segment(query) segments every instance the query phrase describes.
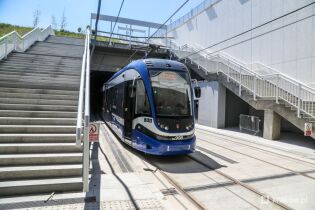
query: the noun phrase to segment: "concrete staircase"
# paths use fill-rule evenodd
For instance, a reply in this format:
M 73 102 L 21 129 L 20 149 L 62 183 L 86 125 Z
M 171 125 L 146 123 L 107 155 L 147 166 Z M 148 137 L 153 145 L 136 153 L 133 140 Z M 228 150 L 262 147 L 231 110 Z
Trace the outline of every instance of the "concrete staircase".
M 201 77 L 207 80 L 217 80 L 227 88 L 233 92 L 254 108 L 258 110 L 264 110 L 271 109 L 290 122 L 302 131 L 304 131 L 304 123 L 311 122 L 315 123 L 315 92 L 307 92 L 304 88 L 301 93 L 300 106 L 301 108 L 299 114 L 296 106 L 299 100 L 297 91 L 295 87 L 289 86 L 293 90 L 287 91 L 284 86 L 286 83 L 285 79 L 280 81 L 278 88 L 279 99 L 277 104 L 275 96 L 277 89 L 277 82 L 269 79 L 258 79 L 248 72 L 244 71 L 240 76 L 239 70 L 241 65 L 245 69 L 246 65 L 234 60 L 230 60 L 224 56 L 220 56 L 220 59 L 214 58 L 209 58 L 198 53 L 194 54 L 191 56 L 186 56 L 197 50 L 186 51 L 176 50 L 170 50 L 171 56 L 180 60 Z M 256 87 L 256 100 L 254 100 L 253 91 Z M 315 139 L 315 132 L 311 137 Z M 254 84 L 254 80 L 256 80 L 256 84 Z M 185 57 L 185 60 L 180 58 Z
M 75 147 L 75 130 L 77 110 L 82 57 L 84 48 L 84 40 L 51 36 L 47 40 L 37 43 L 23 53 L 14 52 L 5 60 L 0 61 L 0 197 L 22 195 L 82 190 L 82 148 Z

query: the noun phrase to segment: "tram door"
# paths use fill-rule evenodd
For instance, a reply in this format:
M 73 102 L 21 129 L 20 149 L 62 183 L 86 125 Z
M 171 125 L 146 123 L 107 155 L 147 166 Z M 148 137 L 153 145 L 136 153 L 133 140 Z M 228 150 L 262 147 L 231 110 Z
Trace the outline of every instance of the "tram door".
M 132 87 L 132 81 L 129 81 L 125 83 L 125 96 L 124 117 L 124 131 L 125 139 L 127 139 L 131 140 L 132 127 L 132 123 L 134 112 L 134 97 L 132 97 L 130 92 L 132 91 L 131 85 Z

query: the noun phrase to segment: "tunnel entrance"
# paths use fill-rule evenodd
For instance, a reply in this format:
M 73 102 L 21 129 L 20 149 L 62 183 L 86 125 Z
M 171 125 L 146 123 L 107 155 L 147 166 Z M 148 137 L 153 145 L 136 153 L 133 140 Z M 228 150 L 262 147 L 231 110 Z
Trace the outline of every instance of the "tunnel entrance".
M 145 57 L 146 52 L 150 52 L 150 45 L 146 48 L 135 48 L 131 46 L 123 44 L 124 47 L 110 46 L 104 46 L 100 43 L 96 42 L 96 46 L 91 60 L 90 89 L 90 102 L 91 114 L 95 114 L 100 113 L 101 109 L 102 101 L 102 88 L 103 84 L 107 81 L 118 71 L 122 68 L 130 63 L 130 61 L 140 59 Z M 147 55 L 151 58 L 162 58 L 166 59 L 169 58 L 166 50 L 160 49 L 156 49 Z
M 91 114 L 95 115 L 101 111 L 102 101 L 102 87 L 105 82 L 109 80 L 114 73 L 115 72 L 97 71 L 91 71 L 90 80 L 91 78 L 90 89 L 90 102 Z

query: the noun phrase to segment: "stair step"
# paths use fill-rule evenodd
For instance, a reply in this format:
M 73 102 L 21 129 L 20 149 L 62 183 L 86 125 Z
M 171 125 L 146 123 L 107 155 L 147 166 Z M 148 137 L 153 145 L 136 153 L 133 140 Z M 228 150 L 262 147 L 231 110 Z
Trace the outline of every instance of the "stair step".
M 79 92 L 78 90 L 73 91 L 71 90 L 64 90 L 48 89 L 50 88 L 44 89 L 24 88 L 4 87 L 1 87 L 0 85 L 1 88 L 0 89 L 1 92 L 14 93 L 19 93 L 36 94 L 46 94 L 63 95 L 70 95 L 77 96 L 78 98 Z
M 54 50 L 56 51 L 44 49 L 41 50 L 37 48 L 38 49 L 30 49 L 29 48 L 28 53 L 31 53 L 43 55 L 60 56 L 66 56 L 74 58 L 82 58 L 82 54 L 81 53 L 71 52 L 65 52 L 59 51 L 61 50 Z M 62 54 L 60 53 L 62 52 Z
M 8 69 L 12 68 L 21 69 L 27 68 L 37 70 L 57 70 L 71 71 L 75 72 L 80 71 L 81 66 L 75 66 L 75 67 L 70 64 L 71 65 L 61 65 L 57 63 L 52 65 L 40 63 L 26 62 L 10 62 L 6 61 L 1 63 L 1 69 Z
M 18 82 L 20 83 L 9 81 L 0 81 L 0 87 L 13 88 L 17 88 L 15 87 L 21 88 L 25 88 L 30 89 L 34 88 L 35 89 L 49 89 L 66 90 L 79 90 L 79 83 L 77 84 L 58 83 L 48 83 L 50 84 L 44 83 L 36 83 Z
M 71 191 L 77 191 L 82 190 L 83 185 L 81 177 L 75 177 L 73 178 L 65 178 L 43 179 L 30 180 L 20 181 L 6 181 L 0 182 L 0 195 L 5 196 L 16 195 L 33 194 L 58 192 Z
M 0 154 L 17 154 L 36 153 L 58 153 L 77 152 L 81 152 L 81 148 L 76 146 L 75 142 L 71 143 L 4 143 L 0 144 Z
M 67 57 L 61 56 L 53 56 L 42 54 L 43 55 L 28 53 L 28 51 L 24 52 L 15 52 L 10 55 L 10 57 L 26 58 L 45 59 L 43 60 L 62 60 L 77 61 L 82 59 L 82 57 L 80 58 Z M 84 51 L 84 48 L 83 49 Z
M 78 96 L 76 95 L 62 95 L 44 94 L 31 94 L 19 93 L 15 93 L 1 92 L 1 88 L 0 90 L 0 98 L 13 98 L 30 99 L 40 99 L 57 100 L 78 100 Z
M 0 76 L 3 77 L 12 78 L 10 79 L 27 78 L 42 78 L 59 79 L 68 80 L 66 79 L 73 80 L 80 80 L 80 75 L 70 75 L 64 74 L 57 72 L 21 72 L 12 71 L 8 72 L 0 72 Z
M 43 105 L 63 105 L 72 106 L 76 106 L 78 105 L 78 101 L 76 100 L 70 100 L 66 99 L 60 100 L 39 99 L 27 98 L 0 98 L 0 103 L 19 104 L 24 104 Z
M 76 125 L 77 121 L 76 118 L 36 118 L 18 117 L 0 117 L 0 125 Z
M 17 53 L 13 53 L 5 60 L 2 62 L 13 62 L 11 63 L 18 62 L 29 62 L 40 63 L 40 62 L 44 63 L 53 64 L 53 63 L 58 64 L 64 64 L 76 66 L 80 66 L 81 64 L 81 59 L 75 59 L 64 57 L 57 57 L 51 56 L 47 57 L 47 56 L 40 55 L 24 54 L 27 56 L 19 56 L 15 54 Z
M 0 64 L 0 73 L 5 74 L 27 74 L 25 73 L 34 74 L 45 74 L 50 75 L 48 74 L 64 75 L 69 77 L 71 76 L 75 77 L 79 77 L 80 76 L 79 72 L 75 72 L 58 70 L 46 70 L 44 69 L 36 70 L 29 68 L 17 68 L 13 67 L 9 68 L 3 68 Z
M 48 79 L 38 78 L 30 79 L 24 78 L 12 79 L 0 78 L 0 84 L 6 83 L 5 84 L 9 87 L 11 87 L 13 83 L 14 84 L 19 84 L 19 86 L 22 85 L 30 87 L 37 87 L 42 88 L 54 86 L 52 87 L 58 87 L 62 89 L 63 89 L 64 86 L 66 89 L 70 88 L 74 90 L 79 89 L 79 86 L 80 82 L 78 81 L 65 80 L 55 79 Z M 66 88 L 65 85 L 65 84 L 67 84 Z
M 76 112 L 77 110 L 77 106 L 73 106 L 57 105 L 59 106 L 53 105 L 43 105 L 25 104 L 1 104 L 0 102 L 0 110 L 23 110 L 42 111 L 65 111 Z
M 76 139 L 76 134 L 0 134 L 0 143 L 75 143 Z
M 44 60 L 24 59 L 10 59 L 10 58 L 3 61 L 3 64 L 9 64 L 28 65 L 32 65 L 30 64 L 37 66 L 37 65 L 51 67 L 55 67 L 55 66 L 68 68 L 71 69 L 80 68 L 81 66 L 81 62 L 65 62 L 61 60 L 51 61 Z
M 66 125 L 68 126 L 44 125 L 0 125 L 0 133 L 4 134 L 17 133 L 34 133 L 38 134 L 43 133 L 49 134 L 47 133 L 75 133 L 76 131 L 76 126 L 72 126 Z
M 53 153 L 49 154 L 43 153 L 45 154 L 10 154 L 0 155 L 0 166 L 11 166 L 32 165 L 36 165 L 55 164 L 81 164 L 82 160 L 82 153 Z
M 39 81 L 43 82 L 45 81 L 50 82 L 53 80 L 54 83 L 61 82 L 67 82 L 76 83 L 80 81 L 80 79 L 78 76 L 77 78 L 67 77 L 56 75 L 26 75 L 22 74 L 18 75 L 10 75 L 3 73 L 0 72 L 0 76 L 1 80 L 9 81 L 13 80 L 32 81 Z
M 18 59 L 20 60 L 3 60 L 5 61 L 1 62 L 1 66 L 6 67 L 14 67 L 19 68 L 30 67 L 36 69 L 44 69 L 42 70 L 49 69 L 64 69 L 76 71 L 80 71 L 81 65 L 80 67 L 81 62 L 73 63 L 63 63 L 65 64 L 60 63 L 60 61 L 51 62 L 43 61 L 25 60 L 22 60 Z
M 12 110 L 0 110 L 0 117 L 24 117 L 43 118 L 76 118 L 77 116 L 77 112 L 69 112 L 51 111 L 30 111 Z
M 3 180 L 3 181 L 7 180 L 28 179 L 32 179 L 49 178 L 66 177 L 81 176 L 82 174 L 82 165 L 80 164 L 75 164 L 73 165 L 48 165 L 38 166 L 34 165 L 30 166 L 25 166 L 5 167 L 1 167 L 0 170 L 0 181 Z
M 53 80 L 51 81 L 39 79 L 35 80 L 20 79 L 14 80 L 16 79 L 4 79 L 0 78 L 0 85 L 6 87 L 13 87 L 15 84 L 15 87 L 21 87 L 23 86 L 31 88 L 41 88 L 43 89 L 49 87 L 53 87 L 59 89 L 79 90 L 79 82 L 66 81 L 58 80 Z
M 1 75 L 5 75 L 9 80 L 9 77 L 16 77 L 27 76 L 27 75 L 35 77 L 45 77 L 48 79 L 53 79 L 51 78 L 58 79 L 78 79 L 80 76 L 80 74 L 69 72 L 71 71 L 52 70 L 37 70 L 39 71 L 29 68 L 21 69 L 21 70 L 14 68 L 7 68 L 5 69 L 1 68 L 1 64 L 0 67 L 0 73 Z
M 34 54 L 36 55 L 26 52 L 15 52 L 11 54 L 10 57 L 14 58 L 27 59 L 31 59 L 29 58 L 35 59 L 52 60 L 58 60 L 75 61 L 81 61 L 82 57 L 81 58 L 65 57 L 58 56 L 42 55 Z

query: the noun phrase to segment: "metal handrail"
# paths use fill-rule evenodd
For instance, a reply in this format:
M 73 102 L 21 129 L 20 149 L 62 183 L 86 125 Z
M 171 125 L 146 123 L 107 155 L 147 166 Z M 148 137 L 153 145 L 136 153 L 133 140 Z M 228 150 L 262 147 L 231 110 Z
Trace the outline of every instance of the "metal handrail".
M 82 61 L 81 71 L 80 86 L 79 92 L 78 109 L 77 115 L 76 134 L 76 144 L 79 148 L 81 145 L 82 127 L 82 117 L 83 109 L 84 103 L 83 105 L 84 99 L 84 91 L 85 79 L 86 63 L 87 45 L 87 39 L 88 37 L 86 35 L 85 42 L 85 46 Z
M 43 30 L 39 28 L 35 28 L 30 31 L 26 34 L 22 36 L 17 32 L 13 31 L 5 35 L 0 38 L 0 60 L 7 57 L 7 55 L 13 51 L 23 52 L 26 50 L 37 41 L 42 41 L 46 39 L 49 35 L 54 35 L 54 30 L 49 26 Z
M 87 53 L 86 58 L 87 56 L 86 71 L 86 75 L 85 80 L 86 78 L 85 85 L 85 101 L 84 122 L 84 136 L 83 155 L 83 190 L 88 193 L 89 188 L 88 184 L 89 170 L 89 132 L 90 112 L 90 48 L 89 44 L 90 40 L 90 31 L 88 28 L 87 33 Z
M 82 147 L 82 141 L 83 143 L 83 175 L 82 179 L 83 183 L 83 191 L 87 193 L 89 189 L 88 185 L 89 167 L 89 131 L 90 111 L 90 107 L 89 103 L 90 99 L 90 30 L 91 29 L 87 28 L 84 51 L 82 61 L 81 71 L 80 86 L 79 94 L 78 109 L 77 115 L 76 134 L 76 144 L 78 147 Z M 84 106 L 84 112 L 82 111 Z M 84 114 L 84 119 L 83 117 Z
M 297 116 L 300 117 L 302 112 L 315 119 L 315 90 L 301 82 L 287 76 L 277 71 L 279 73 L 264 75 L 259 73 L 249 68 L 243 63 L 232 57 L 222 53 L 213 54 L 211 53 L 205 53 L 186 44 L 180 47 L 170 40 L 169 47 L 177 56 L 181 60 L 189 58 L 192 62 L 193 59 L 196 64 L 204 69 L 208 73 L 211 68 L 211 62 L 216 64 L 216 72 L 226 74 L 228 82 L 231 79 L 238 83 L 239 87 L 239 96 L 242 92 L 242 87 L 253 93 L 254 100 L 256 100 L 256 96 L 263 98 L 267 98 L 274 97 L 279 104 L 279 99 L 282 99 L 297 109 Z M 223 64 L 227 69 L 218 66 Z

